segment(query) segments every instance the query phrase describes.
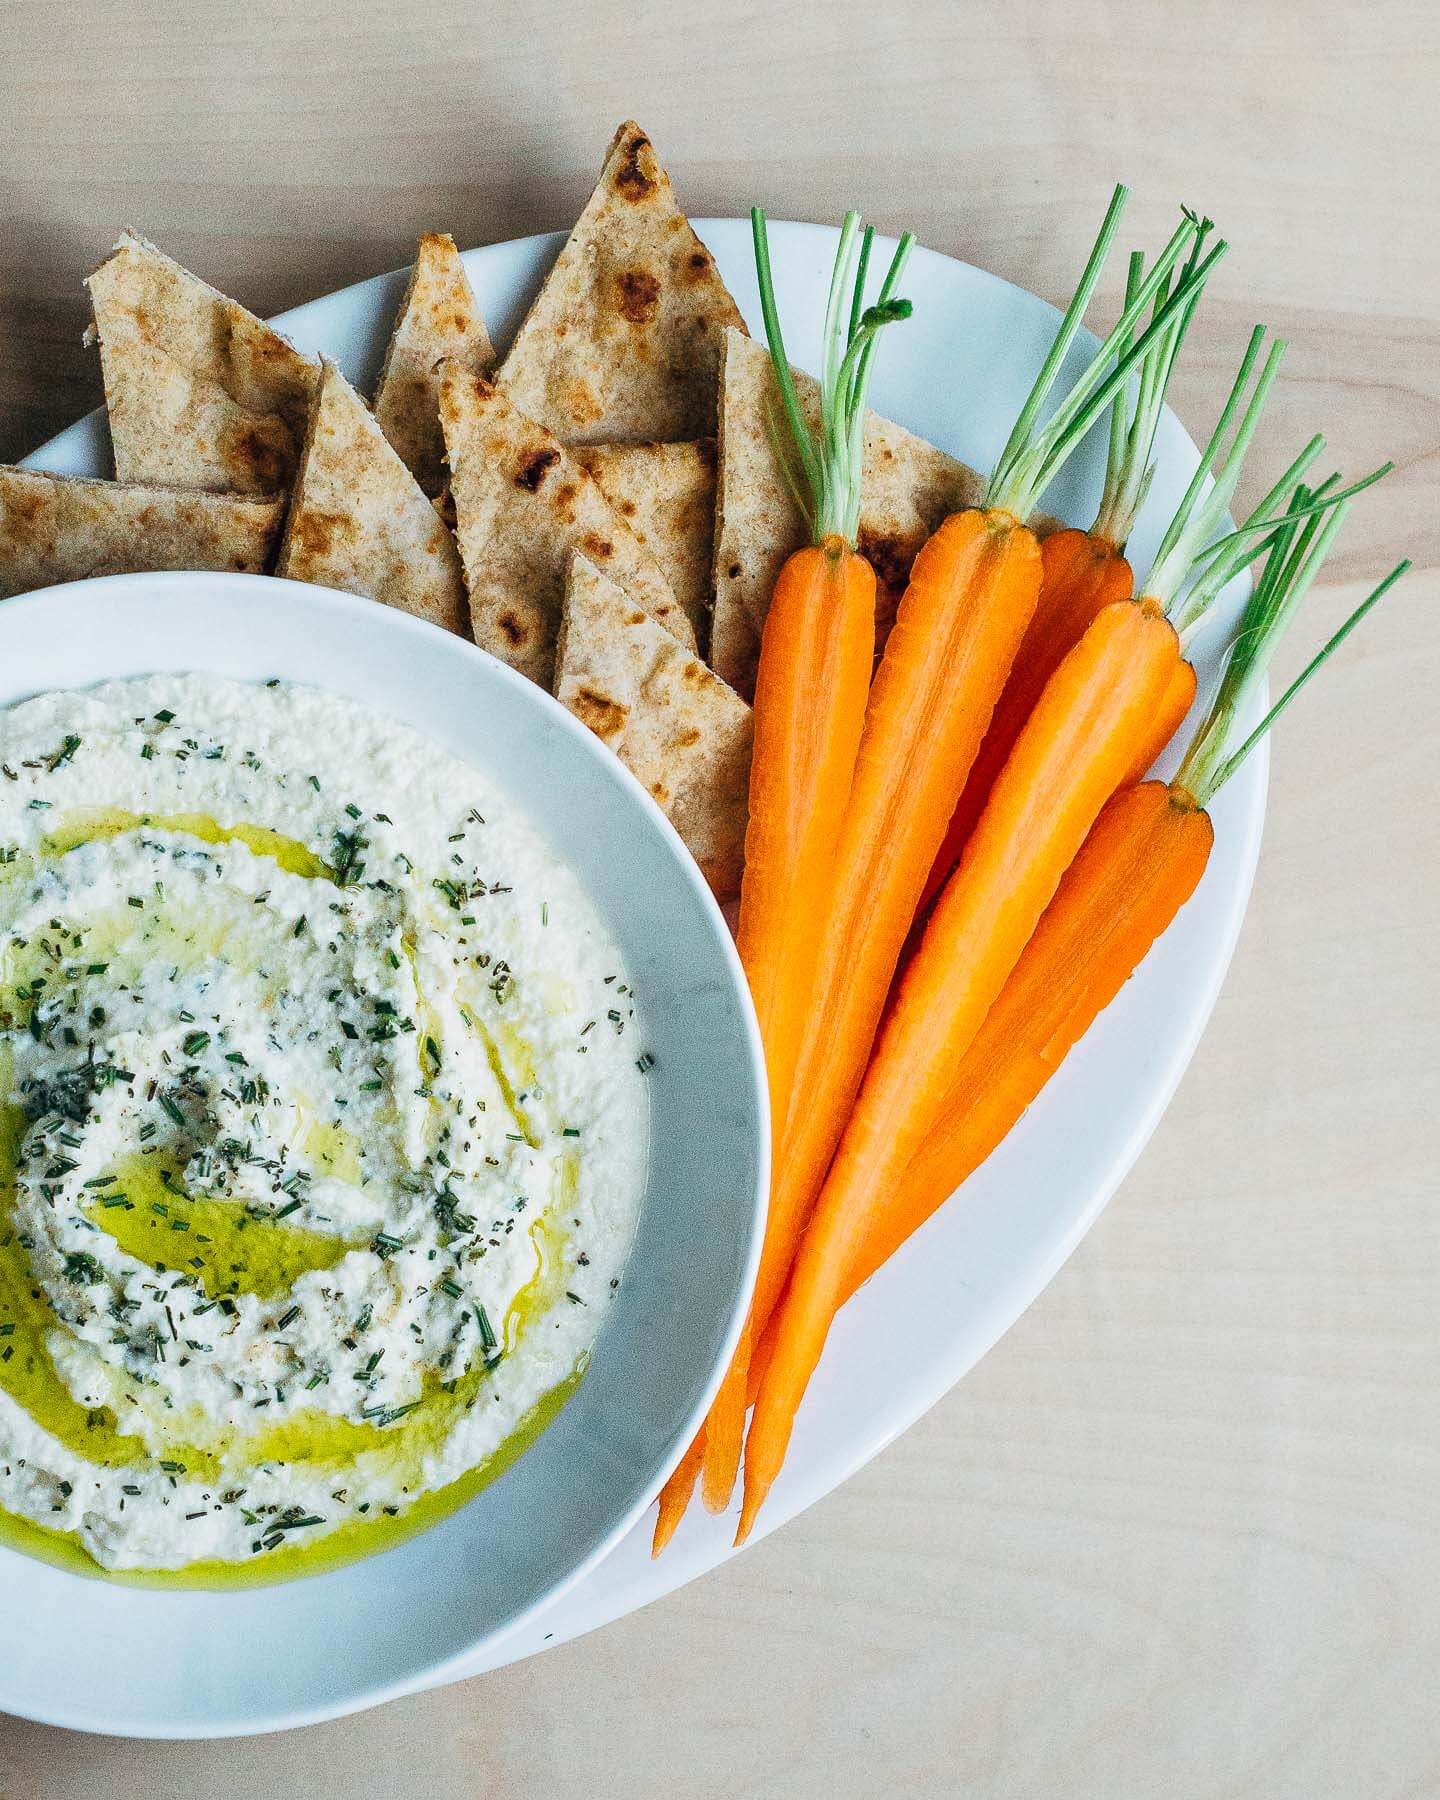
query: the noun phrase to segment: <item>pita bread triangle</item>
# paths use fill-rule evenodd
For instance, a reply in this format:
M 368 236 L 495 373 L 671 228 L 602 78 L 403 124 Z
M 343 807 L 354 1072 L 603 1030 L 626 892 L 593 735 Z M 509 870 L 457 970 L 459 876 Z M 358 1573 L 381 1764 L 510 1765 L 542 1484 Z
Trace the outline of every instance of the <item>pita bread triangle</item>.
M 516 406 L 568 443 L 675 441 L 713 435 L 721 331 L 727 326 L 744 330 L 743 321 L 707 250 L 680 210 L 648 137 L 632 120 L 618 128 L 594 190 L 498 372 Z
M 99 343 L 116 474 L 123 481 L 246 493 L 272 493 L 288 487 L 305 433 L 309 401 L 318 377 L 318 366 L 255 316 L 198 279 L 146 241 L 128 232 L 87 280 Z
M 496 357 L 453 237 L 434 233 L 422 236 L 386 355 L 374 401 L 374 414 L 386 436 L 428 496 L 438 496 L 445 484 L 444 446 L 438 411 L 439 383 L 438 363 L 451 356 L 466 366 L 488 373 Z
M 277 571 L 280 575 L 369 597 L 468 636 L 468 612 L 458 551 L 452 535 L 361 399 L 332 362 L 325 358 L 292 495 Z
M 614 510 L 658 562 L 703 648 L 709 628 L 715 509 L 715 445 L 711 439 L 682 443 L 596 446 L 577 450 L 577 457 L 594 476 Z
M 614 512 L 591 474 L 543 427 L 519 412 L 500 383 L 447 361 L 442 372 L 441 408 L 456 516 L 456 531 L 468 586 L 473 637 L 478 644 L 549 689 L 571 552 L 578 548 L 615 580 L 636 604 L 692 651 L 695 635 L 655 559 Z
M 572 555 L 557 653 L 555 693 L 558 699 L 618 755 L 661 806 L 691 851 L 712 888 L 723 901 L 738 892 L 742 868 L 752 734 L 751 710 L 732 690 L 634 604 L 616 584 L 578 552 Z
M 279 533 L 285 505 L 279 498 L 250 498 L 62 476 L 43 471 L 0 466 L 0 599 L 37 588 L 94 576 L 165 569 L 264 572 Z
M 786 558 L 806 540 L 806 527 L 775 456 L 768 414 L 779 398 L 768 350 L 739 332 L 727 330 L 722 361 L 711 662 L 718 674 L 747 698 L 753 695 L 761 632 L 776 576 Z M 877 643 L 882 646 L 919 547 L 946 515 L 982 502 L 987 478 L 918 437 L 872 413 L 867 413 L 858 544 L 877 574 Z M 815 424 L 819 423 L 819 384 L 798 370 L 794 376 L 802 407 Z

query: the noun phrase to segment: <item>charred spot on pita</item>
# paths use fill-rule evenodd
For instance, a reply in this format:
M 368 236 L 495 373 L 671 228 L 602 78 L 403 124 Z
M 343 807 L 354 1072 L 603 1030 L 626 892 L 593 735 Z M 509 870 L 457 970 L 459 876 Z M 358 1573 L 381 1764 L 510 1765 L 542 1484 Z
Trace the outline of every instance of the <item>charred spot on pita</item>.
M 632 202 L 642 202 L 658 185 L 640 164 L 643 156 L 651 149 L 650 140 L 642 134 L 637 134 L 628 141 L 623 159 L 616 169 L 614 183 L 616 190 L 626 199 Z
M 515 485 L 531 493 L 538 492 L 550 469 L 560 461 L 560 452 L 551 446 L 527 452 L 514 478 Z
M 598 693 L 592 689 L 582 686 L 577 688 L 568 703 L 575 714 L 596 736 L 607 740 L 619 735 L 623 730 L 628 717 L 629 708 Z
M 6 518 L 27 525 L 39 517 L 45 509 L 45 502 L 40 493 L 31 494 L 16 494 L 8 500 L 5 510 Z
M 252 473 L 259 488 L 273 490 L 284 486 L 293 468 L 294 448 L 287 434 L 277 430 L 267 433 L 259 424 L 248 424 L 237 429 L 229 435 L 227 447 L 229 453 Z
M 661 289 L 659 279 L 648 271 L 637 269 L 623 271 L 618 278 L 619 297 L 618 303 L 621 316 L 631 323 L 641 324 L 651 322 L 658 313 Z
M 519 648 L 524 645 L 529 637 L 525 623 L 512 611 L 506 610 L 499 615 L 496 622 L 499 630 L 513 647 Z
M 307 507 L 299 510 L 291 529 L 296 548 L 306 557 L 323 558 L 331 552 L 337 540 L 354 534 L 353 520 L 344 515 Z
M 565 390 L 565 403 L 573 420 L 579 425 L 593 424 L 604 416 L 604 407 L 602 401 L 584 379 L 576 378 L 568 383 Z
M 913 557 L 911 546 L 895 535 L 869 531 L 862 527 L 858 535 L 857 550 L 871 565 L 881 586 L 892 591 L 903 589 L 908 579 Z

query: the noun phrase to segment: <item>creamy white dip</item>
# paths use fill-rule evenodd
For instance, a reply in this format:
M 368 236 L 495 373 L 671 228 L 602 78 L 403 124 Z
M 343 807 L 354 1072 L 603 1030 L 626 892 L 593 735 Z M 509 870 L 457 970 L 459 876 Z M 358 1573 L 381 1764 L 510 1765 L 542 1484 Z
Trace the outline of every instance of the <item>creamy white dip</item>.
M 477 771 L 384 717 L 314 689 L 165 676 L 42 697 L 0 714 L 0 1427 L 0 1509 L 77 1540 L 108 1569 L 179 1569 L 203 1561 L 247 1562 L 387 1517 L 485 1467 L 586 1360 L 620 1276 L 641 1201 L 646 1146 L 645 1047 L 624 968 L 575 879 Z

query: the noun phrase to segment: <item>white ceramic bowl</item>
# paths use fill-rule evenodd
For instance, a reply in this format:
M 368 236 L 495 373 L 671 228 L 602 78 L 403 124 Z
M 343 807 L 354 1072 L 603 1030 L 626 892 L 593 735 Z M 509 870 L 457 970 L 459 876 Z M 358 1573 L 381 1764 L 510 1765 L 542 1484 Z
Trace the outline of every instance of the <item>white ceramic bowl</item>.
M 549 1431 L 509 1470 L 460 1511 L 403 1545 L 341 1569 L 270 1587 L 214 1592 L 138 1588 L 79 1576 L 0 1547 L 0 1611 L 8 1650 L 0 1660 L 0 1709 L 59 1725 L 130 1735 L 179 1736 L 272 1730 L 340 1713 L 414 1688 L 558 1596 L 607 1553 L 644 1510 L 703 1416 L 734 1343 L 756 1262 L 769 1152 L 761 1050 L 743 977 L 721 914 L 675 833 L 637 782 L 552 698 L 472 645 L 385 606 L 284 580 L 227 574 L 160 574 L 95 579 L 10 600 L 0 610 L 0 706 L 45 690 L 152 672 L 204 671 L 255 682 L 271 677 L 320 685 L 399 719 L 482 770 L 511 796 L 580 876 L 627 961 L 645 1019 L 652 1117 L 648 1188 L 635 1249 L 588 1375 Z

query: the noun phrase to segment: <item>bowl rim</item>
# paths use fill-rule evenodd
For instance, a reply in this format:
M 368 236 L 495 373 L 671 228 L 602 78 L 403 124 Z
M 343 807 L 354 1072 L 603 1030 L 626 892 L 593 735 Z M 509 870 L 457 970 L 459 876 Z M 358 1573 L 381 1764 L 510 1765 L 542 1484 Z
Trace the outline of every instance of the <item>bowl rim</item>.
M 16 619 L 103 592 L 107 606 L 142 606 L 157 592 L 164 595 L 203 586 L 238 597 L 284 593 L 346 631 L 367 623 L 446 651 L 510 693 L 520 706 L 533 708 L 628 799 L 666 844 L 676 875 L 697 902 L 723 966 L 741 1028 L 747 1122 L 755 1137 L 755 1178 L 748 1208 L 748 1237 L 723 1336 L 692 1405 L 633 1502 L 618 1513 L 587 1552 L 528 1602 L 455 1651 L 430 1658 L 389 1681 L 350 1688 L 343 1698 L 223 1720 L 177 1718 L 164 1730 L 80 1705 L 0 1709 L 34 1722 L 77 1731 L 153 1739 L 187 1739 L 247 1735 L 296 1728 L 347 1715 L 447 1680 L 447 1672 L 525 1625 L 584 1579 L 645 1514 L 704 1420 L 737 1345 L 759 1265 L 767 1207 L 771 1161 L 771 1126 L 763 1047 L 750 992 L 729 925 L 698 866 L 670 821 L 631 771 L 547 691 L 477 645 L 415 615 L 354 594 L 277 576 L 229 571 L 143 571 L 91 577 L 29 591 L 4 600 L 0 621 Z M 86 692 L 112 681 L 145 678 L 142 674 L 117 673 L 66 685 L 41 684 L 0 702 L 0 713 L 48 691 Z M 326 691 L 359 706 L 384 711 L 334 685 L 323 671 L 318 678 L 281 675 L 277 678 Z M 0 1543 L 0 1568 L 8 1557 L 39 1561 Z M 394 720 L 424 738 L 426 729 L 395 712 Z M 211 673 L 192 662 L 160 673 Z M 75 1581 L 95 1579 L 114 1592 L 124 1585 L 70 1572 Z M 379 1551 L 346 1566 L 360 1568 L 385 1554 Z M 237 1592 L 265 1592 L 297 1584 L 286 1582 Z M 227 1597 L 230 1589 L 205 1593 L 211 1601 Z M 553 853 L 567 861 L 564 847 L 552 844 Z

